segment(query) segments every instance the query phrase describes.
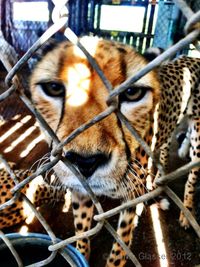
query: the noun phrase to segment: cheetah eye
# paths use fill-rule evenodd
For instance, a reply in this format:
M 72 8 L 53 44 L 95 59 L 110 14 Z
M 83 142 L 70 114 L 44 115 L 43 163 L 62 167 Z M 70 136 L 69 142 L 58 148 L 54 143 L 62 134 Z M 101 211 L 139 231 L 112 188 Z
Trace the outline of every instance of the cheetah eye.
M 142 99 L 150 88 L 148 87 L 136 86 L 132 86 L 134 87 L 130 87 L 125 91 L 121 94 L 119 96 L 119 101 L 122 102 L 136 102 Z
M 44 82 L 39 84 L 46 95 L 53 97 L 64 97 L 65 95 L 65 88 L 63 84 L 58 82 Z

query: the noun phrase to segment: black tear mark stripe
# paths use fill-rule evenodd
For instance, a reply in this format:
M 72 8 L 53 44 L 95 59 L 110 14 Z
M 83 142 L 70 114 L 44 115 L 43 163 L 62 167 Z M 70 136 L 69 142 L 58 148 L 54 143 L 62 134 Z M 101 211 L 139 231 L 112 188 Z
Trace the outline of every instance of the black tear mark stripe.
M 124 142 L 125 146 L 125 151 L 127 160 L 130 164 L 131 160 L 131 152 L 126 139 L 125 137 L 125 133 L 123 129 L 122 124 L 120 120 L 116 114 L 117 118 L 117 124 L 120 130 L 121 130 L 122 136 L 122 141 Z
M 127 78 L 127 67 L 126 62 L 124 56 L 125 53 L 126 55 L 126 50 L 122 48 L 118 48 L 118 49 L 121 53 L 120 54 L 120 65 L 121 73 L 124 78 L 125 81 Z M 122 55 L 122 51 L 124 51 L 123 53 Z
M 65 85 L 65 93 L 63 97 L 62 98 L 61 110 L 61 114 L 59 120 L 55 133 L 57 134 L 59 128 L 64 116 L 65 110 L 65 104 L 67 92 L 67 89 Z M 63 53 L 60 53 L 59 65 L 58 66 L 57 77 L 59 77 L 62 72 L 65 67 L 65 61 L 64 63 L 65 55 L 64 51 L 61 52 Z M 67 48 L 67 45 L 64 47 Z
M 61 115 L 59 119 L 59 121 L 57 127 L 55 131 L 56 137 L 57 135 L 57 133 L 59 128 L 64 116 L 64 110 L 65 100 L 65 96 L 62 100 Z M 51 140 L 51 142 L 49 146 L 50 151 L 54 150 L 53 149 L 53 140 Z

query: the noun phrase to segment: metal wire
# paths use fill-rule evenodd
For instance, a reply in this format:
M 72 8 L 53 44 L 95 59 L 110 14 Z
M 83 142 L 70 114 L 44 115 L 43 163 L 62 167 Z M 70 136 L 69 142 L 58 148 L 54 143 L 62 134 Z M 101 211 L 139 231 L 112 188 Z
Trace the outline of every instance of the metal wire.
M 0 230 L 0 237 L 4 242 L 7 246 L 13 255 L 18 265 L 18 267 L 23 267 L 23 263 L 17 252 L 10 241 L 9 238 L 6 237 L 4 233 Z
M 107 219 L 131 207 L 135 207 L 138 203 L 143 203 L 156 197 L 165 192 L 168 196 L 180 209 L 184 213 L 199 238 L 200 236 L 200 228 L 196 221 L 189 211 L 184 206 L 182 202 L 171 189 L 168 188 L 167 184 L 185 174 L 194 167 L 200 167 L 200 162 L 192 162 L 168 174 L 165 174 L 162 166 L 159 161 L 155 158 L 153 153 L 149 147 L 120 112 L 117 107 L 117 102 L 115 98 L 132 84 L 138 80 L 153 69 L 157 67 L 165 60 L 175 54 L 186 46 L 195 41 L 199 37 L 200 31 L 199 25 L 200 19 L 200 13 L 198 12 L 195 14 L 183 0 L 173 0 L 181 10 L 187 19 L 187 23 L 185 28 L 187 35 L 181 40 L 166 51 L 133 76 L 128 79 L 114 90 L 102 71 L 96 62 L 89 53 L 79 41 L 76 35 L 67 27 L 65 34 L 68 39 L 79 47 L 85 54 L 92 66 L 98 74 L 110 94 L 107 100 L 108 108 L 90 121 L 82 125 L 73 132 L 64 140 L 60 141 L 44 119 L 24 93 L 27 88 L 19 88 L 19 70 L 26 64 L 28 59 L 55 33 L 67 23 L 67 17 L 59 18 L 41 37 L 14 66 L 11 70 L 9 64 L 7 65 L 8 73 L 5 81 L 9 89 L 0 96 L 0 102 L 6 99 L 16 91 L 18 96 L 35 116 L 46 133 L 53 141 L 55 146 L 51 153 L 53 160 L 39 168 L 39 169 L 20 183 L 16 176 L 3 157 L 0 157 L 0 161 L 4 162 L 7 170 L 15 183 L 15 185 L 11 192 L 13 196 L 10 200 L 0 206 L 0 211 L 16 202 L 20 195 L 34 213 L 52 240 L 52 245 L 49 246 L 49 250 L 52 252 L 50 256 L 42 261 L 28 266 L 44 266 L 53 260 L 57 253 L 60 253 L 72 267 L 73 264 L 67 254 L 62 250 L 66 245 L 74 242 L 80 239 L 92 236 L 99 232 L 104 226 L 114 238 L 124 249 L 127 255 L 132 261 L 135 266 L 141 266 L 137 258 L 118 236 L 116 232 L 107 221 Z M 153 160 L 163 177 L 156 181 L 158 188 L 141 196 L 127 202 L 117 207 L 106 212 L 105 213 L 98 199 L 92 191 L 83 175 L 62 156 L 62 150 L 64 146 L 70 142 L 81 133 L 96 123 L 110 115 L 114 111 L 118 117 L 140 144 L 146 152 Z M 97 221 L 97 225 L 91 229 L 85 232 L 58 242 L 55 235 L 44 218 L 34 206 L 21 191 L 23 187 L 39 175 L 51 170 L 60 159 L 76 176 L 92 200 L 97 210 L 98 214 L 93 217 Z M 2 232 L 0 236 L 8 246 L 16 260 L 19 266 L 23 266 L 22 262 L 9 241 Z M 61 16 L 57 7 L 56 16 Z M 67 1 L 64 1 L 61 6 L 65 5 Z M 1 48 L 0 53 L 3 53 Z M 20 84 L 21 87 L 25 86 Z

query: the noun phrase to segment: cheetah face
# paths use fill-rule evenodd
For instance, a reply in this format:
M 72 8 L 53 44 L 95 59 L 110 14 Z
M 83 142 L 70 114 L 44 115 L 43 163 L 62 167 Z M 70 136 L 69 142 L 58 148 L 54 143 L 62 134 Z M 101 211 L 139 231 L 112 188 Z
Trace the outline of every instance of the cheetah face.
M 38 64 L 33 72 L 30 83 L 30 88 L 32 99 L 35 105 L 55 132 L 60 140 L 64 140 L 67 136 L 80 126 L 87 122 L 107 108 L 106 101 L 108 97 L 108 92 L 98 75 L 93 69 L 80 49 L 68 42 L 64 42 L 46 54 Z M 126 193 L 127 181 L 132 179 L 135 175 L 132 169 L 132 164 L 138 144 L 124 125 L 122 125 L 114 112 L 108 117 L 94 125 L 82 133 L 64 147 L 63 155 L 69 161 L 85 176 L 90 187 L 98 195 L 105 195 L 113 197 L 123 197 Z M 146 61 L 130 47 L 125 45 L 92 37 L 85 37 L 81 39 L 82 43 L 95 59 L 114 88 L 122 83 L 128 78 L 146 65 Z M 130 87 L 123 93 L 118 96 L 118 104 L 121 111 L 132 124 L 141 136 L 144 137 L 148 130 L 152 119 L 152 114 L 159 97 L 159 84 L 155 73 L 151 72 Z M 60 161 L 54 168 L 62 183 L 68 187 L 83 194 L 87 194 L 74 174 Z M 47 140 L 50 145 L 51 141 L 47 136 Z

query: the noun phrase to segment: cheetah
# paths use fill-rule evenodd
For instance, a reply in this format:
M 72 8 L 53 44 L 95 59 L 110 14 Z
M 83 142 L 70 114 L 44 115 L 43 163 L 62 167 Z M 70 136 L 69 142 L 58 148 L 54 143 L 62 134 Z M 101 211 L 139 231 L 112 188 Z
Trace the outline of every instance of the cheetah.
M 63 141 L 78 127 L 87 122 L 107 108 L 106 100 L 109 94 L 104 84 L 96 72 L 89 63 L 84 53 L 76 46 L 66 41 L 46 52 L 33 71 L 30 80 L 30 93 L 33 103 L 56 134 L 59 140 Z M 115 112 L 83 132 L 63 147 L 62 157 L 75 167 L 86 179 L 92 191 L 98 196 L 107 196 L 111 198 L 117 198 L 123 201 L 137 197 L 145 192 L 145 182 L 147 162 L 146 154 L 137 141 L 119 119 Z M 114 89 L 146 65 L 148 61 L 131 47 L 117 42 L 100 39 L 96 37 L 82 37 L 80 41 L 93 57 Z M 160 96 L 160 85 L 156 70 L 151 72 L 129 87 L 125 92 L 121 93 L 117 99 L 119 110 L 130 122 L 142 138 L 149 142 L 152 134 L 153 115 Z M 94 206 L 85 189 L 74 174 L 63 162 L 59 161 L 54 169 L 62 184 L 70 189 L 72 193 L 72 204 L 76 234 L 89 230 L 91 226 Z M 131 245 L 134 222 L 135 209 L 131 208 L 120 213 L 117 233 L 127 246 Z M 124 266 L 126 262 L 126 254 L 119 244 L 115 241 L 105 266 Z M 88 238 L 77 241 L 76 247 L 88 260 L 90 252 L 90 242 Z M 46 139 L 53 150 L 56 145 L 47 134 Z
M 188 128 L 185 139 L 182 141 L 182 145 L 179 150 L 179 154 L 183 157 L 186 156 L 188 151 L 189 151 L 190 160 L 194 162 L 200 160 L 200 89 L 199 85 L 200 83 L 200 59 L 186 56 L 180 56 L 174 60 L 163 64 L 159 69 L 159 73 L 161 88 L 160 102 L 158 111 L 157 140 L 155 147 L 155 151 L 160 150 L 160 160 L 164 167 L 166 172 L 168 171 L 168 164 L 169 150 L 174 130 L 181 121 L 186 114 L 188 118 Z M 190 171 L 185 187 L 184 198 L 184 206 L 187 208 L 195 215 L 194 204 L 194 198 L 195 188 L 199 174 L 200 168 L 195 168 Z M 189 223 L 182 212 L 181 212 L 179 220 L 181 225 L 185 228 L 189 228 Z M 158 171 L 157 175 L 157 179 L 159 178 L 160 174 Z
M 198 134 L 200 130 L 199 111 L 199 78 L 200 60 L 183 56 L 160 67 L 158 72 L 153 70 L 118 96 L 118 105 L 122 113 L 131 123 L 142 137 L 150 144 L 153 134 L 152 130 L 155 107 L 159 102 L 158 115 L 158 131 L 156 135 L 157 139 L 155 151 L 159 150 L 161 162 L 167 172 L 167 159 L 173 131 L 186 113 L 189 117 L 189 125 L 187 135 L 189 142 L 185 141 L 190 150 L 190 157 L 193 162 L 199 158 L 199 144 L 200 140 Z M 106 109 L 106 100 L 108 96 L 108 92 L 80 49 L 68 42 L 64 42 L 45 54 L 34 70 L 30 82 L 31 97 L 35 105 L 60 139 L 63 140 L 78 127 Z M 143 149 L 120 121 L 115 113 L 85 131 L 64 147 L 63 156 L 85 176 L 91 188 L 96 195 L 103 195 L 124 200 L 132 199 L 144 193 L 147 164 L 148 157 Z M 119 85 L 147 64 L 147 61 L 129 46 L 114 42 L 90 37 L 80 39 L 86 47 L 92 54 L 114 88 Z M 87 193 L 74 175 L 63 163 L 59 162 L 54 168 L 62 183 L 72 191 L 72 203 L 76 233 L 81 233 L 90 229 L 94 206 Z M 126 245 L 131 246 L 133 228 L 134 208 L 120 213 L 117 232 Z M 193 169 L 189 174 L 185 189 L 184 205 L 194 213 L 193 197 L 195 189 L 196 180 L 199 174 L 199 169 Z M 105 266 L 124 266 L 126 261 L 124 252 L 115 241 L 112 250 Z M 77 242 L 77 247 L 84 256 L 89 259 L 90 249 L 90 240 L 86 238 Z M 2 221 L 3 226 L 17 222 L 20 208 L 15 207 L 17 214 L 9 218 L 10 222 Z M 188 222 L 181 212 L 180 220 L 181 226 L 188 227 Z M 47 135 L 47 140 L 50 146 L 56 147 Z M 3 202 L 7 201 L 10 196 L 4 195 Z M 9 191 L 4 187 L 3 193 Z

